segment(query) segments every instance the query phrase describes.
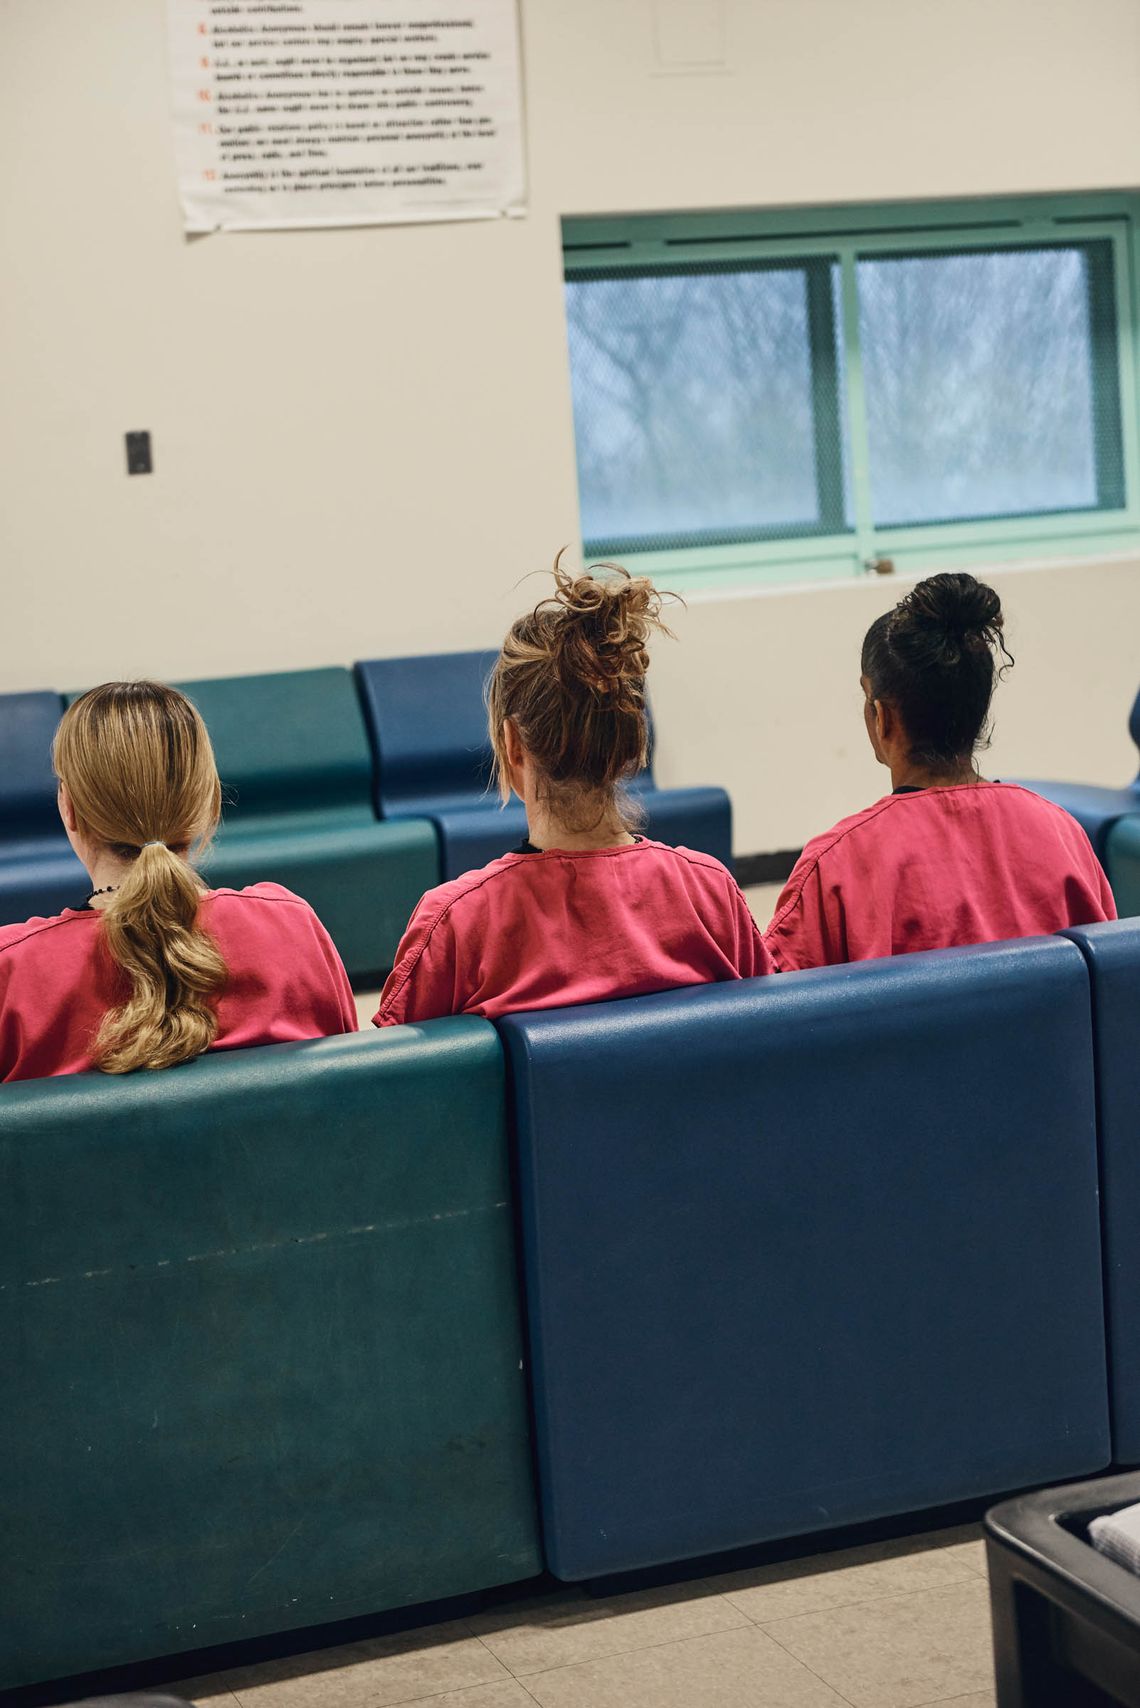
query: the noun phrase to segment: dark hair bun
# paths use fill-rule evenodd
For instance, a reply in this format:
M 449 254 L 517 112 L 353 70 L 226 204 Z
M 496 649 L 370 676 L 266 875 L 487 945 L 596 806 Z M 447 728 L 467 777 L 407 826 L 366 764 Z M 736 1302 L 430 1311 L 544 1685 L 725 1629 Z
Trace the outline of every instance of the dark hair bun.
M 1001 633 L 1003 622 L 1001 603 L 996 591 L 967 573 L 941 573 L 920 581 L 895 610 L 899 629 L 910 626 L 917 629 L 938 630 L 957 641 L 977 636 L 985 645 L 992 645 Z

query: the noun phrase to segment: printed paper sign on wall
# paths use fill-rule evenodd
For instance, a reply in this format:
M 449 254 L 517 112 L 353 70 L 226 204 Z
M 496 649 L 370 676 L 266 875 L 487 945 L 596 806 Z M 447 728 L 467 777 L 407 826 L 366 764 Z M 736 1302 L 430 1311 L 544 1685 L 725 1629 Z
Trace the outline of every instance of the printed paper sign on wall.
M 192 232 L 495 217 L 523 212 L 524 182 L 517 0 L 168 0 L 176 147 L 185 226 Z

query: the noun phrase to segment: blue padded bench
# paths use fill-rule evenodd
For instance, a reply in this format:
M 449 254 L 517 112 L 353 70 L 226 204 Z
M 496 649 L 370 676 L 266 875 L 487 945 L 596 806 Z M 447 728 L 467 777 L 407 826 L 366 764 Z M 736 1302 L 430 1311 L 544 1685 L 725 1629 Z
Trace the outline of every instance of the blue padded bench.
M 0 924 L 17 923 L 34 916 L 50 916 L 83 900 L 90 888 L 88 876 L 69 846 L 56 806 L 57 787 L 51 764 L 50 748 L 65 703 L 59 693 L 26 692 L 0 695 Z
M 1122 1464 L 1140 1464 L 1140 918 L 1069 929 L 1066 933 L 1086 956 L 1092 987 L 1103 1203 L 1104 1258 L 1114 1459 Z
M 492 761 L 483 690 L 498 655 L 495 650 L 360 662 L 355 669 L 376 758 L 376 810 L 386 822 L 412 816 L 430 818 L 438 835 L 442 879 L 448 880 L 497 858 L 519 844 L 527 834 L 525 811 L 517 800 L 502 809 L 496 796 L 488 793 Z M 720 788 L 658 789 L 648 767 L 631 788 L 646 810 L 648 834 L 670 845 L 684 845 L 713 855 L 732 868 L 731 802 Z
M 179 685 L 197 704 L 209 728 L 225 790 L 224 820 L 202 870 L 212 885 L 239 888 L 258 881 L 275 880 L 303 896 L 317 911 L 337 946 L 350 976 L 359 983 L 389 971 L 403 929 L 422 893 L 438 881 L 434 832 L 424 819 L 386 825 L 378 824 L 372 804 L 372 757 L 352 673 L 342 667 L 183 683 Z
M 0 1689 L 483 1590 L 540 1572 L 509 1189 L 503 1062 L 492 1026 L 460 1017 L 386 1032 L 215 1054 L 162 1074 L 66 1077 L 0 1087 L 0 1504 L 4 1528 Z
M 1077 783 L 1018 779 L 1026 787 L 1054 802 L 1070 813 L 1085 829 L 1102 863 L 1106 860 L 1107 839 L 1116 821 L 1129 814 L 1140 813 L 1140 775 L 1136 780 L 1122 788 L 1116 789 Z M 1136 746 L 1140 750 L 1140 693 L 1138 693 L 1129 717 L 1129 731 Z
M 512 1081 L 545 1557 L 558 1577 L 578 1581 L 1099 1470 L 1109 1459 L 1089 982 L 1080 949 L 1059 937 L 930 953 L 501 1020 Z

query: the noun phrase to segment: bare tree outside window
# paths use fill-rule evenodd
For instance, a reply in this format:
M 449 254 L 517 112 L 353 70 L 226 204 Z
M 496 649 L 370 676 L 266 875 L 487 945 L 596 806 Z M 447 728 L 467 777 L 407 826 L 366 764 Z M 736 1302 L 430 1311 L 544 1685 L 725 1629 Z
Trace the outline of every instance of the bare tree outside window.
M 1081 248 L 1050 249 L 861 259 L 858 264 L 860 335 L 870 451 L 872 512 L 876 525 L 923 523 L 1097 507 L 1096 358 L 1089 275 L 1094 258 Z
M 566 294 L 584 535 L 589 542 L 814 531 L 837 520 L 821 516 L 819 410 L 827 411 L 831 462 L 839 467 L 833 305 L 827 305 L 831 354 L 826 400 L 819 397 L 818 357 L 813 360 L 813 292 L 807 266 L 570 278 Z M 830 298 L 829 268 L 824 262 L 817 271 Z
M 855 352 L 844 350 L 838 257 L 818 255 L 756 263 L 707 261 L 572 271 L 565 284 L 583 533 L 592 552 L 848 535 L 854 527 L 845 371 Z M 869 476 L 865 530 L 1119 508 L 1125 504 L 1112 243 L 1095 240 L 1029 245 L 853 254 Z

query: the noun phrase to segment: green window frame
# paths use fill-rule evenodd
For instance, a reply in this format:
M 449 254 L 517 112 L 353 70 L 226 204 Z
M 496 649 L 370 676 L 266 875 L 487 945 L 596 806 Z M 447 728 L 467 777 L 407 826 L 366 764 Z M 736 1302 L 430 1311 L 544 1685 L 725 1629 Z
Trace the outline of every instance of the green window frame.
M 847 493 L 833 457 L 816 456 L 820 524 L 772 531 L 735 529 L 657 540 L 647 536 L 584 540 L 587 557 L 619 556 L 668 587 L 711 588 L 857 578 L 885 558 L 903 573 L 976 564 L 1104 556 L 1134 550 L 1140 541 L 1140 427 L 1137 325 L 1140 321 L 1140 196 L 1109 192 L 1094 195 L 807 209 L 651 215 L 562 221 L 566 281 L 795 266 L 806 269 L 816 449 L 844 416 Z M 867 401 L 861 348 L 857 268 L 860 260 L 925 258 L 1089 245 L 1090 308 L 1094 318 L 1115 306 L 1115 352 L 1093 351 L 1097 507 L 883 527 L 873 522 Z M 839 268 L 838 312 L 843 358 L 842 385 L 836 372 L 831 266 Z

